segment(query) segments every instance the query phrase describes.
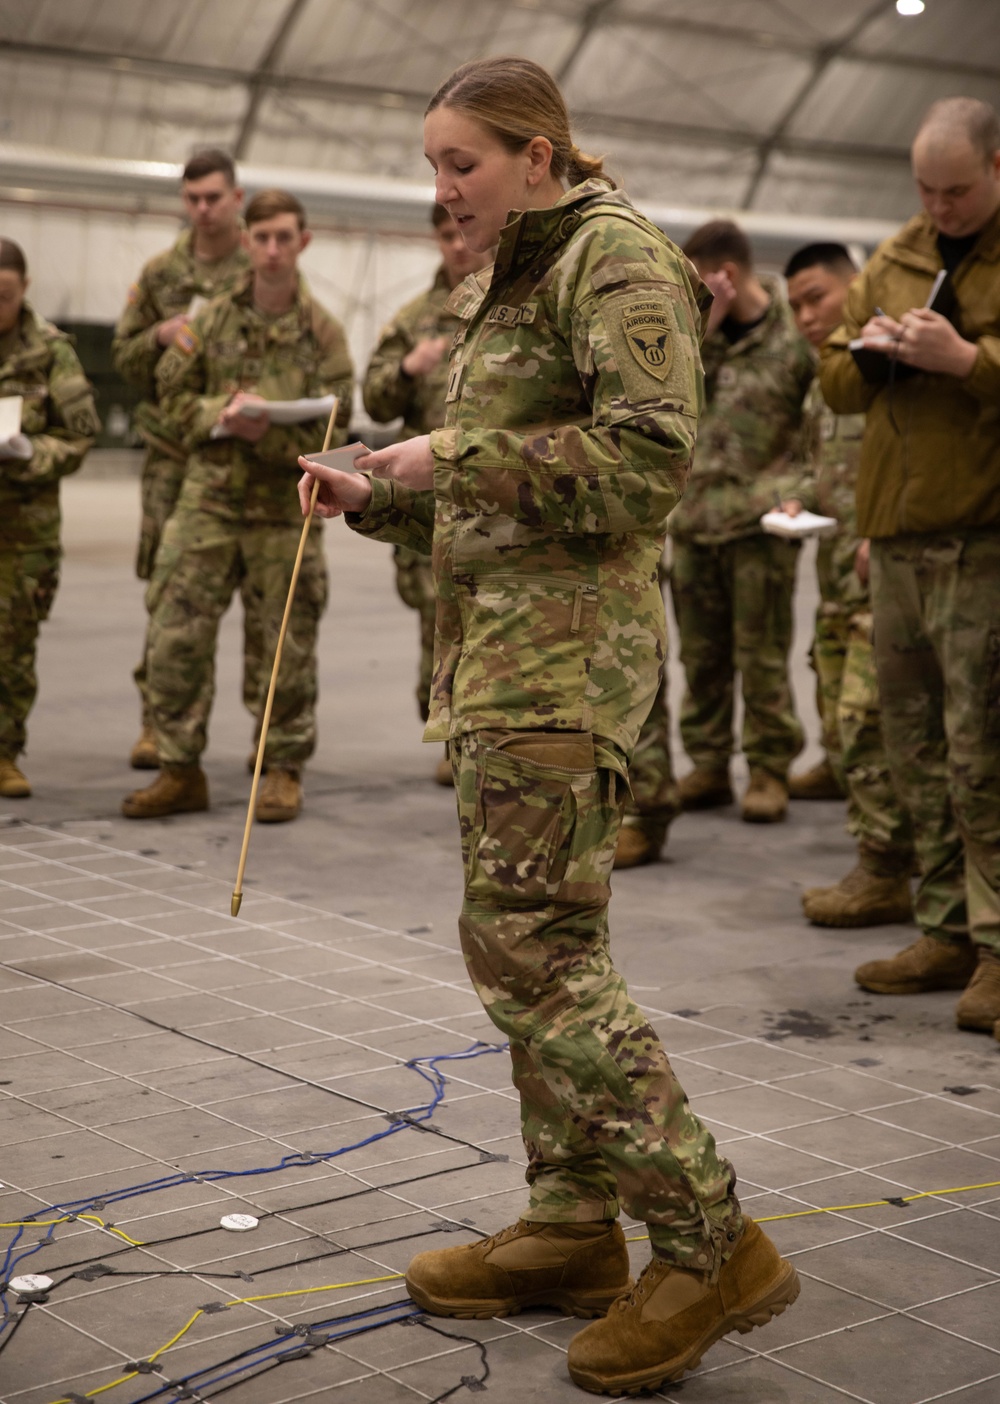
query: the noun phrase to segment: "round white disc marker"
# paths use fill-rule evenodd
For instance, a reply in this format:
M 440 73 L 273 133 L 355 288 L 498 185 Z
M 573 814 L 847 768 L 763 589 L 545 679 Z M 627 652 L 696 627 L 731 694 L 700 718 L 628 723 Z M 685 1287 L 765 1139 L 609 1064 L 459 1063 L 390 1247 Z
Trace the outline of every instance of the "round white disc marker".
M 255 1229 L 258 1225 L 258 1219 L 252 1215 L 240 1213 L 234 1213 L 223 1216 L 220 1222 L 223 1229 L 235 1232 L 245 1232 Z
M 53 1286 L 53 1280 L 48 1276 L 37 1274 L 28 1274 L 10 1279 L 9 1287 L 19 1294 L 47 1292 Z

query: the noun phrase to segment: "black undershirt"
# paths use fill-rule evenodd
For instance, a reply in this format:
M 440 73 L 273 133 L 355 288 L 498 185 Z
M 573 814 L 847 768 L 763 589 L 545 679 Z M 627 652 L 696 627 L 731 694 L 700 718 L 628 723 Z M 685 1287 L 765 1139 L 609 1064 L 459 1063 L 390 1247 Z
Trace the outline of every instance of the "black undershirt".
M 763 322 L 767 315 L 769 307 L 756 318 L 747 322 L 741 322 L 730 316 L 726 317 L 721 324 L 720 328 L 730 345 L 737 343 Z
M 957 268 L 972 250 L 978 241 L 982 231 L 978 231 L 970 235 L 956 237 L 938 233 L 937 238 L 937 246 L 945 269 L 949 275 L 953 275 Z

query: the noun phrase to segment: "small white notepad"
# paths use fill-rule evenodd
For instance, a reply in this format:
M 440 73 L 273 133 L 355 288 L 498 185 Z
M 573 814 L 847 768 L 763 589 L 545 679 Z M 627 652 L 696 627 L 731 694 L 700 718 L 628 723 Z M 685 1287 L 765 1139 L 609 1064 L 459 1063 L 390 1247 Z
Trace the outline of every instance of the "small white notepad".
M 807 511 L 802 511 L 794 517 L 782 511 L 775 510 L 764 514 L 760 520 L 760 524 L 766 533 L 789 539 L 802 539 L 814 536 L 829 536 L 836 533 L 840 524 L 836 518 L 820 515 Z

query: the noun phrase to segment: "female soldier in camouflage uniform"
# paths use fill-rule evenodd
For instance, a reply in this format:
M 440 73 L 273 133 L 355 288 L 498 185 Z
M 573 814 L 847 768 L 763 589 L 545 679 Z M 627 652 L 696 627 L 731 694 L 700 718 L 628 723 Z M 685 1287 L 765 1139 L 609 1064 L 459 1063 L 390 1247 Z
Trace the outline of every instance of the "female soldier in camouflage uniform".
M 35 652 L 39 625 L 50 613 L 58 584 L 60 552 L 59 479 L 77 470 L 100 427 L 88 382 L 68 336 L 38 316 L 25 301 L 28 280 L 24 254 L 15 242 L 0 238 L 0 398 L 21 397 L 21 431 L 0 441 L 0 797 L 28 797 L 31 785 L 16 763 L 26 741 L 26 720 L 36 694 Z
M 362 476 L 316 471 L 323 516 L 345 511 L 358 532 L 397 543 L 432 543 L 438 602 L 435 669 L 427 738 L 451 740 L 466 876 L 460 932 L 470 975 L 492 1020 L 509 1038 L 528 1160 L 529 1207 L 520 1222 L 480 1243 L 418 1255 L 406 1275 L 411 1296 L 429 1312 L 482 1318 L 545 1303 L 581 1316 L 603 1316 L 574 1339 L 568 1361 L 575 1382 L 594 1391 L 634 1390 L 677 1377 L 726 1331 L 766 1321 L 798 1295 L 796 1273 L 738 1207 L 732 1169 L 690 1109 L 653 1028 L 632 1001 L 609 956 L 606 907 L 629 758 L 657 685 L 666 636 L 657 573 L 667 519 L 687 478 L 703 395 L 698 340 L 704 291 L 678 250 L 571 144 L 565 107 L 550 75 L 529 61 L 495 58 L 460 68 L 433 98 L 425 121 L 425 149 L 437 175 L 437 194 L 474 250 L 498 246 L 493 272 L 467 278 L 448 304 L 464 322 L 452 349 L 445 428 L 372 455 Z M 648 1225 L 654 1258 L 633 1290 L 618 1205 Z M 306 459 L 300 493 L 307 504 L 312 478 Z

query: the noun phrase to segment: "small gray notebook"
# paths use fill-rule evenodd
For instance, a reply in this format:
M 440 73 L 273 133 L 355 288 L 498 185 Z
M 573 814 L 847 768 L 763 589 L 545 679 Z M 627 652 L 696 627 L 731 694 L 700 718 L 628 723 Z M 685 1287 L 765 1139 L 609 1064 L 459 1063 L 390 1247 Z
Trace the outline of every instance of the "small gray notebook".
M 325 452 L 303 455 L 311 462 L 326 467 L 334 468 L 343 471 L 361 471 L 363 467 L 363 462 L 357 462 L 372 452 L 368 447 L 360 443 L 353 443 L 343 447 Z

